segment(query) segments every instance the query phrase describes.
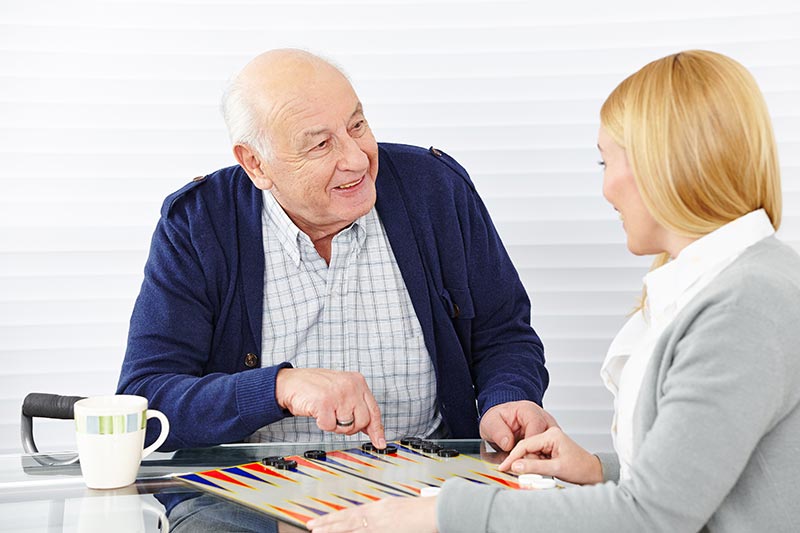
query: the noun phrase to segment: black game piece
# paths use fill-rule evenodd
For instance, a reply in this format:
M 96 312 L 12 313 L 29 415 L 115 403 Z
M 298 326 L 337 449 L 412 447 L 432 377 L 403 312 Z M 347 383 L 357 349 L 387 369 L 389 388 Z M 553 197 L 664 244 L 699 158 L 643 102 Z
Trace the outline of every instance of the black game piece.
M 409 444 L 409 446 L 413 449 L 418 449 L 422 447 L 422 439 L 418 439 L 420 440 L 412 440 Z
M 411 443 L 417 442 L 421 442 L 422 439 L 418 437 L 403 437 L 400 441 L 401 445 L 405 446 L 409 446 L 413 444 Z
M 297 468 L 297 462 L 293 460 L 283 460 L 285 461 L 275 463 L 273 466 L 274 468 L 282 470 L 291 470 Z
M 387 444 L 387 445 L 384 449 L 380 449 L 376 448 L 374 450 L 375 453 L 382 454 L 396 454 L 397 452 L 397 448 L 395 445 Z
M 285 459 L 281 456 L 269 456 L 262 459 L 262 464 L 269 466 L 273 466 L 277 463 L 285 461 L 283 460 Z
M 326 459 L 326 452 L 322 450 L 309 450 L 304 452 L 304 457 L 308 459 L 313 459 L 322 460 Z
M 458 450 L 450 448 L 443 448 L 439 450 L 438 450 L 437 454 L 441 457 L 445 457 L 448 458 L 452 457 L 456 457 L 461 454 Z
M 430 443 L 428 444 L 423 444 L 421 448 L 421 451 L 425 453 L 437 453 L 440 449 L 441 451 L 442 447 L 436 444 Z
M 371 452 L 377 451 L 376 450 L 375 446 L 371 443 L 370 442 L 366 442 L 361 445 L 361 449 L 364 451 Z

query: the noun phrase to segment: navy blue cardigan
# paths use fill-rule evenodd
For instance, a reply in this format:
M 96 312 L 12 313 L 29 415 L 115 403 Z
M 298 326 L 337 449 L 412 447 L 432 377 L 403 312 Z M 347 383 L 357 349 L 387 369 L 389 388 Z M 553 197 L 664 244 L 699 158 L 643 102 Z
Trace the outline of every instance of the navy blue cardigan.
M 290 415 L 276 404 L 274 389 L 277 371 L 289 363 L 261 368 L 264 258 L 261 221 L 262 193 L 237 165 L 195 180 L 165 199 L 145 269 L 144 281 L 131 318 L 127 348 L 117 392 L 146 396 L 151 407 L 166 413 L 172 428 L 163 449 L 197 447 L 243 440 L 259 428 Z M 439 408 L 452 438 L 477 438 L 479 415 L 498 403 L 526 399 L 540 404 L 548 382 L 542 344 L 530 324 L 530 303 L 517 274 L 465 169 L 443 152 L 396 144 L 380 144 L 376 205 L 424 333 L 425 342 L 436 372 Z

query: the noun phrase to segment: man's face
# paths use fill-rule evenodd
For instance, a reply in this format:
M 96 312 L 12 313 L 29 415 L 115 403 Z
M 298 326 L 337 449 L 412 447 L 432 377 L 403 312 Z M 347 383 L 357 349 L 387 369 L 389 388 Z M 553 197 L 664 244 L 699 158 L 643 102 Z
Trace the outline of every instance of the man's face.
M 318 75 L 311 83 L 288 91 L 267 113 L 267 129 L 273 151 L 272 157 L 262 163 L 268 187 L 279 203 L 299 228 L 314 239 L 337 232 L 368 212 L 373 207 L 376 197 L 375 182 L 378 170 L 378 146 L 364 116 L 361 104 L 348 81 L 339 73 L 332 69 Z

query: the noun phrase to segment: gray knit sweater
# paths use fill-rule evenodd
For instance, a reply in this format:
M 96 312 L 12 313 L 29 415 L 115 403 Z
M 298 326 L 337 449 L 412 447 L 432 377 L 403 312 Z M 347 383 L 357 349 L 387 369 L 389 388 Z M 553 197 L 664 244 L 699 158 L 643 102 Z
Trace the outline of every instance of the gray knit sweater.
M 438 529 L 443 533 L 542 531 L 583 531 L 600 532 L 645 531 L 695 532 L 699 530 L 737 532 L 800 530 L 800 257 L 787 245 L 772 237 L 751 246 L 688 303 L 659 339 L 645 375 L 634 416 L 634 455 L 631 480 L 619 481 L 616 456 L 602 455 L 606 483 L 557 491 L 530 492 L 495 489 L 461 480 L 447 481 L 437 502 Z

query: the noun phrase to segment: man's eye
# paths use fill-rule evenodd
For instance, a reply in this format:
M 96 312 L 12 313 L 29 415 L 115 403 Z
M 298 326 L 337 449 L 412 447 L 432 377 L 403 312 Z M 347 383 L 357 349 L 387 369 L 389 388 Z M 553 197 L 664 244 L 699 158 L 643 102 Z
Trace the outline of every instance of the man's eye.
M 605 161 L 601 160 L 600 160 L 596 163 L 600 166 L 604 168 L 605 168 L 606 164 Z
M 314 148 L 317 149 L 321 149 L 325 148 L 328 144 L 328 140 L 326 139 L 317 144 Z
M 354 123 L 350 130 L 352 136 L 359 137 L 363 135 L 366 130 L 366 119 L 362 119 Z

